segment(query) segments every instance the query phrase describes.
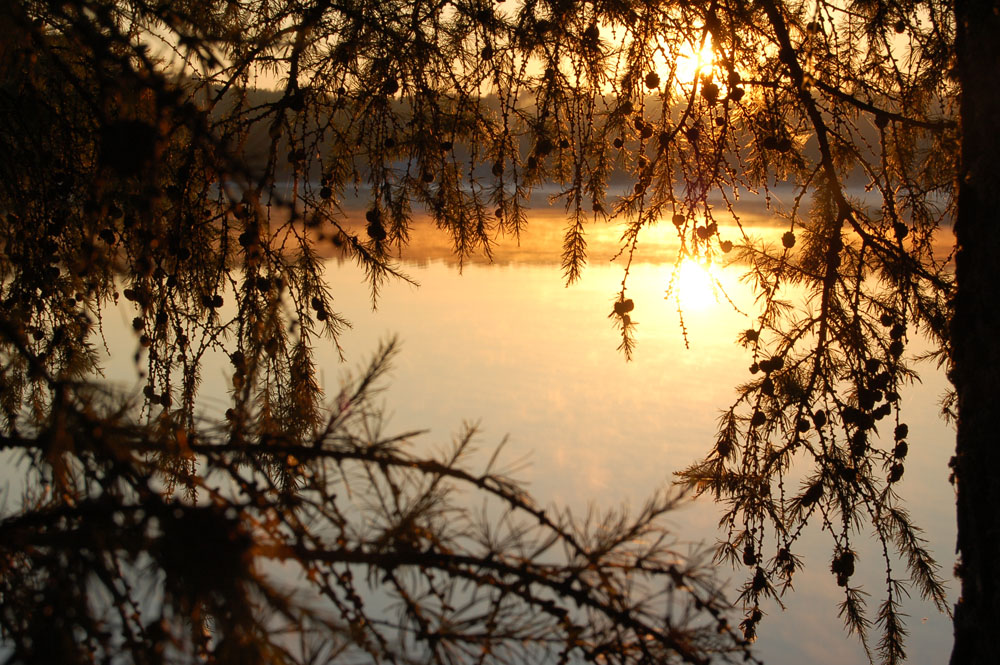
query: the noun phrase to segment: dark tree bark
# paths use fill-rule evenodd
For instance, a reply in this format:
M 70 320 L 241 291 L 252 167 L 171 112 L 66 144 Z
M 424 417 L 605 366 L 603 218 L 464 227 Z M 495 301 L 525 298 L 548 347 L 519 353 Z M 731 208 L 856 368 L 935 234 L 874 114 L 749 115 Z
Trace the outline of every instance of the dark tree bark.
M 952 665 L 977 665 L 998 662 L 996 631 L 1000 623 L 1000 438 L 996 427 L 1000 409 L 1000 316 L 997 288 L 1000 284 L 1000 100 L 1000 2 L 996 0 L 956 0 L 955 7 L 957 30 L 957 70 L 962 89 L 961 112 L 963 135 L 956 228 L 958 250 L 956 262 L 957 286 L 952 327 L 953 379 L 958 398 L 958 429 L 954 469 L 957 489 L 958 545 L 960 560 L 961 597 L 955 610 L 955 642 L 951 660 Z

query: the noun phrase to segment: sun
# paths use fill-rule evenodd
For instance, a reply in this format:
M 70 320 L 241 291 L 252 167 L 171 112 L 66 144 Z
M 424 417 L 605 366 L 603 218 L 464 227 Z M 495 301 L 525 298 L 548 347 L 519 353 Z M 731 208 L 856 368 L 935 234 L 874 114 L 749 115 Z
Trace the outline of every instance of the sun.
M 697 47 L 690 42 L 683 42 L 676 57 L 676 78 L 678 85 L 686 87 L 691 85 L 698 77 L 707 73 L 711 69 L 713 61 L 713 51 L 710 35 L 706 35 L 700 50 L 696 51 Z
M 682 91 L 690 90 L 690 86 L 701 76 L 705 75 L 711 70 L 713 63 L 713 52 L 710 34 L 705 34 L 703 42 L 697 41 L 684 41 L 672 44 L 660 43 L 654 58 L 654 65 L 657 70 L 664 72 L 674 71 L 674 80 L 673 84 L 677 90 Z
M 714 274 L 714 267 L 711 261 L 685 257 L 674 267 L 665 297 L 678 302 L 682 309 L 689 311 L 707 309 L 718 302 L 718 291 L 717 280 Z

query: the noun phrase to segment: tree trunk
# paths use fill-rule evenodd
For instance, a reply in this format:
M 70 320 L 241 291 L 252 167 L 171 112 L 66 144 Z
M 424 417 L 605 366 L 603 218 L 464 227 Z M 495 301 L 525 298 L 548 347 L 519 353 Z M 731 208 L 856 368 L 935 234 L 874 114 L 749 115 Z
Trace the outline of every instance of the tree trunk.
M 997 425 L 1000 420 L 1000 307 L 998 301 L 1000 282 L 1000 78 L 1000 0 L 955 0 L 957 69 L 962 91 L 961 105 L 962 145 L 955 230 L 959 250 L 956 258 L 957 288 L 951 334 L 954 384 L 958 395 L 958 429 L 954 467 L 957 490 L 958 551 L 960 556 L 961 596 L 954 615 L 955 640 L 951 665 L 984 665 L 999 662 L 997 631 L 1000 626 L 1000 438 Z

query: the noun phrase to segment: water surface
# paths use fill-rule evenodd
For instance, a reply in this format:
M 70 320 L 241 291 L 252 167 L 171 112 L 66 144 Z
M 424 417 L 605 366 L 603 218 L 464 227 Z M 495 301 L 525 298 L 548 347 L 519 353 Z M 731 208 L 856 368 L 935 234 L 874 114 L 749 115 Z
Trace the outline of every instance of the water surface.
M 620 229 L 594 226 L 590 235 L 590 263 L 579 283 L 566 287 L 558 262 L 563 217 L 557 210 L 535 213 L 519 242 L 499 238 L 492 262 L 474 257 L 458 266 L 446 235 L 427 222 L 418 223 L 400 266 L 420 287 L 396 280 L 383 288 L 375 311 L 362 272 L 351 262 L 331 258 L 325 266 L 336 309 L 354 326 L 340 338 L 347 365 L 330 345 L 316 348 L 321 377 L 332 393 L 350 367 L 360 366 L 385 339 L 397 335 L 403 344 L 384 396 L 390 431 L 428 430 L 420 444 L 441 450 L 467 421 L 479 424 L 483 463 L 498 443 L 507 440 L 502 460 L 541 503 L 567 506 L 580 515 L 591 505 L 607 507 L 638 503 L 708 451 L 714 439 L 717 414 L 735 399 L 735 386 L 749 377 L 750 353 L 734 342 L 754 313 L 752 296 L 740 282 L 741 267 L 718 268 L 715 275 L 739 310 L 714 298 L 712 280 L 688 276 L 680 291 L 686 340 L 679 323 L 678 302 L 664 297 L 674 271 L 676 233 L 669 224 L 644 234 L 629 280 L 628 296 L 634 300 L 638 345 L 631 363 L 617 349 L 621 338 L 608 319 L 624 273 L 620 261 L 609 260 L 617 253 Z M 784 598 L 785 611 L 773 604 L 759 630 L 758 653 L 772 665 L 861 663 L 867 660 L 856 639 L 847 637 L 836 609 L 841 596 L 829 569 L 830 543 L 816 528 L 799 544 L 806 568 L 796 577 L 795 592 Z M 953 451 L 953 433 L 936 415 L 945 380 L 933 367 L 923 367 L 922 382 L 904 392 L 904 416 L 910 427 L 910 455 L 900 488 L 917 523 L 923 527 L 948 579 L 953 565 L 954 495 L 947 481 L 947 462 Z M 916 599 L 907 605 L 910 661 L 918 665 L 946 662 L 951 646 L 950 620 Z M 681 551 L 704 551 L 716 543 L 719 509 L 707 498 L 685 506 L 671 518 Z M 861 557 L 857 578 L 871 594 L 872 614 L 881 600 L 883 572 L 875 543 L 858 540 Z M 224 410 L 228 367 L 221 363 L 204 368 L 202 391 L 206 412 Z M 106 321 L 110 349 L 136 346 L 127 323 L 133 314 L 122 309 L 120 329 Z M 130 352 L 108 359 L 111 380 L 135 381 Z M 774 240 L 784 230 L 761 216 L 746 218 L 749 231 Z M 718 574 L 732 589 L 744 581 L 743 572 L 720 567 Z M 738 241 L 736 229 L 723 227 L 723 235 Z
M 566 287 L 558 264 L 562 216 L 551 213 L 530 218 L 520 244 L 504 240 L 496 249 L 493 262 L 468 262 L 459 270 L 444 236 L 426 227 L 416 234 L 402 267 L 420 286 L 396 283 L 383 290 L 376 311 L 371 311 L 357 268 L 332 260 L 327 271 L 337 304 L 355 326 L 341 341 L 350 358 L 364 357 L 389 335 L 400 335 L 402 347 L 385 401 L 395 427 L 428 429 L 427 445 L 441 444 L 467 420 L 479 422 L 484 451 L 507 438 L 506 455 L 538 500 L 584 511 L 589 503 L 610 507 L 626 501 L 634 505 L 706 453 L 714 441 L 717 414 L 735 399 L 735 386 L 749 377 L 750 353 L 734 342 L 754 311 L 752 296 L 740 282 L 741 266 L 718 269 L 716 276 L 740 310 L 713 298 L 710 279 L 681 286 L 686 342 L 680 327 L 676 300 L 663 298 L 674 271 L 676 252 L 672 226 L 644 236 L 638 263 L 631 268 L 628 296 L 635 300 L 638 344 L 633 362 L 627 363 L 617 349 L 620 339 L 608 316 L 622 280 L 622 265 L 609 260 L 616 252 L 619 231 L 614 227 L 597 228 L 591 235 L 591 263 L 579 283 Z M 760 628 L 757 649 L 768 664 L 859 663 L 868 660 L 856 639 L 847 637 L 836 609 L 842 597 L 829 568 L 831 545 L 816 527 L 799 546 L 806 568 L 796 577 L 795 592 L 784 599 L 786 611 L 773 604 Z M 899 487 L 917 524 L 923 527 L 954 595 L 954 494 L 946 478 L 955 434 L 938 416 L 940 398 L 946 387 L 941 373 L 925 365 L 921 382 L 904 391 L 903 412 L 911 432 L 906 474 Z M 909 663 L 946 663 L 952 642 L 950 620 L 916 598 L 907 604 Z M 700 549 L 716 543 L 718 509 L 707 497 L 683 508 L 673 518 L 678 540 Z M 861 536 L 856 544 L 861 556 L 857 578 L 871 594 L 872 614 L 881 600 L 884 574 L 876 542 Z M 758 218 L 749 232 L 774 240 L 785 230 Z M 333 354 L 320 352 L 326 380 L 333 382 L 342 370 Z M 720 567 L 719 577 L 732 580 L 731 589 L 744 581 L 743 572 Z M 736 229 L 722 229 L 736 240 Z

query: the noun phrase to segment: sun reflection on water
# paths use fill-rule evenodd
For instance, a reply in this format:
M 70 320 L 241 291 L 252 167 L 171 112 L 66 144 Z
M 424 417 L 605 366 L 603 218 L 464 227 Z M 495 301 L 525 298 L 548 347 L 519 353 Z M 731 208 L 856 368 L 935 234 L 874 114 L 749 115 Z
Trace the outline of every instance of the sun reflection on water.
M 715 264 L 708 258 L 699 259 L 684 256 L 673 268 L 666 291 L 665 299 L 677 302 L 684 311 L 703 311 L 718 305 L 726 300 L 724 293 L 725 286 L 720 279 L 720 272 Z

